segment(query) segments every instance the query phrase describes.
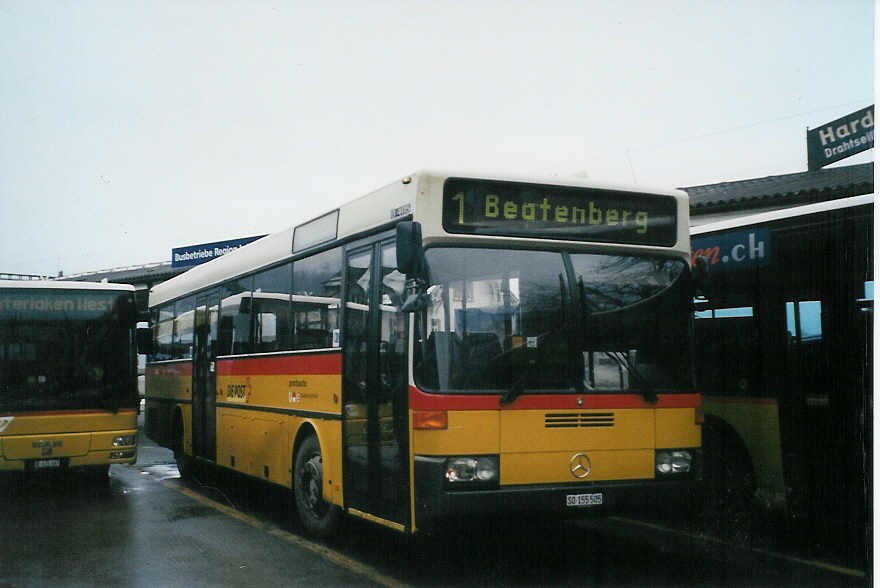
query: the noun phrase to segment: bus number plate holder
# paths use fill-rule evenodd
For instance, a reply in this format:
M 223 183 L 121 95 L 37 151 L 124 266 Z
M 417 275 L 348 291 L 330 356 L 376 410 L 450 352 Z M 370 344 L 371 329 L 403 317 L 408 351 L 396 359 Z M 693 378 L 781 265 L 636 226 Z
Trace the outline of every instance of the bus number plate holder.
M 43 459 L 41 460 L 35 460 L 31 463 L 34 470 L 43 469 L 56 469 L 61 467 L 61 459 Z
M 604 497 L 602 493 L 593 493 L 589 494 L 572 494 L 566 495 L 566 507 L 582 507 L 599 506 L 604 503 Z

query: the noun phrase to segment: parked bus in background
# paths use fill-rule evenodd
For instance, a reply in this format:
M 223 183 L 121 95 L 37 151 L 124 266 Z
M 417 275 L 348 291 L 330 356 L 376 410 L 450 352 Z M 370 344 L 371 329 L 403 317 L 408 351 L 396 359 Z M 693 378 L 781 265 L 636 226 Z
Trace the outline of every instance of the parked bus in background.
M 511 516 L 565 514 L 621 508 L 631 501 L 666 507 L 660 496 L 680 497 L 694 482 L 700 438 L 700 399 L 693 386 L 690 337 L 693 290 L 689 268 L 688 204 L 686 194 L 594 185 L 583 180 L 522 179 L 419 172 L 303 224 L 266 237 L 154 287 L 150 295 L 153 347 L 147 367 L 146 420 L 147 435 L 174 450 L 183 476 L 198 462 L 220 466 L 291 489 L 302 525 L 314 535 L 331 534 L 342 512 L 405 532 L 415 532 L 445 519 L 505 513 Z
M 133 287 L 128 285 L 54 281 L 4 281 L 0 282 L 0 471 L 32 471 L 77 468 L 87 469 L 99 479 L 107 479 L 109 464 L 130 464 L 137 460 L 137 360 L 134 337 L 137 318 Z
M 736 503 L 753 500 L 808 524 L 811 537 L 857 548 L 870 538 L 872 429 L 873 194 L 775 211 L 692 228 L 692 254 L 708 260 L 711 286 L 706 298 L 698 301 L 695 315 L 697 383 L 705 402 L 704 449 L 707 463 L 706 482 L 720 509 L 736 508 Z

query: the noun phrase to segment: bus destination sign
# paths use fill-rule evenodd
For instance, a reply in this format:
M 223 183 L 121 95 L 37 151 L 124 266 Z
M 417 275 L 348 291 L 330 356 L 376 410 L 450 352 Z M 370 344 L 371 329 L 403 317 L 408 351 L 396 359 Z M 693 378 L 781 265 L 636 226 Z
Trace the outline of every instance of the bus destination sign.
M 503 181 L 450 178 L 445 181 L 443 197 L 443 228 L 451 233 L 561 239 L 568 240 L 667 246 L 675 245 L 677 237 L 676 214 L 676 199 L 672 196 L 645 194 L 612 190 L 566 186 L 527 184 Z
M 0 320 L 24 319 L 35 320 L 92 319 L 108 316 L 115 309 L 120 298 L 126 295 L 115 292 L 82 292 L 70 291 L 62 292 L 47 290 L 36 289 L 25 291 L 6 292 L 0 302 Z

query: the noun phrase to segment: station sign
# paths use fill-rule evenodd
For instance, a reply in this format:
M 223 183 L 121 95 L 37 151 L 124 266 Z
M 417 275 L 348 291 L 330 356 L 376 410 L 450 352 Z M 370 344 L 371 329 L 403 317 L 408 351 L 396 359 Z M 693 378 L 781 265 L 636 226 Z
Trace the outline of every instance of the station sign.
M 224 241 L 180 247 L 172 249 L 172 268 L 185 267 L 198 265 L 210 261 L 235 250 L 242 246 L 261 238 L 266 235 L 255 236 Z
M 807 131 L 808 169 L 812 171 L 872 148 L 874 144 L 874 104 L 848 115 Z

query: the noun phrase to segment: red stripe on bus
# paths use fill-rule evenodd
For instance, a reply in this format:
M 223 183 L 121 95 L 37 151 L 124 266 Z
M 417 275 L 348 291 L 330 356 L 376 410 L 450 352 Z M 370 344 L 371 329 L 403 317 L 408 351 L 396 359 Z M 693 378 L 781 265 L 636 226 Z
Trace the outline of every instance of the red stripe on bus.
M 410 386 L 410 408 L 417 410 L 496 410 L 500 408 L 508 410 L 577 410 L 618 408 L 622 409 L 633 408 L 694 408 L 700 405 L 700 395 L 691 393 L 675 394 L 659 394 L 656 402 L 648 402 L 642 396 L 635 394 L 589 394 L 585 393 L 555 394 L 524 394 L 509 404 L 501 407 L 499 401 L 499 394 L 430 394 L 422 392 L 418 388 Z M 579 398 L 583 403 L 578 403 Z
M 255 375 L 284 375 L 288 374 L 309 375 L 339 375 L 342 371 L 342 357 L 340 352 L 329 352 L 318 354 L 296 355 L 265 357 L 221 359 L 217 361 L 217 375 L 222 376 Z
M 743 397 L 717 396 L 707 394 L 703 394 L 704 401 L 708 402 L 724 404 L 746 404 L 769 405 L 776 405 L 778 402 L 776 398 Z

